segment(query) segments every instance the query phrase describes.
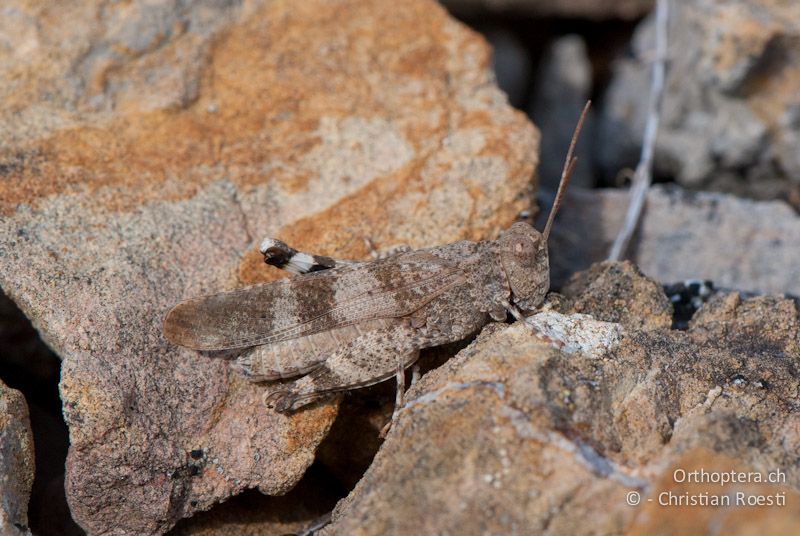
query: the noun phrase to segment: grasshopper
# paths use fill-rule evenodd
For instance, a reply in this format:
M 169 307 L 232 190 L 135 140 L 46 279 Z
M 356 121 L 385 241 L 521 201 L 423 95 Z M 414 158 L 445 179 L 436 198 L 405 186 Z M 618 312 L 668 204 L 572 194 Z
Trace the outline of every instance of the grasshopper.
M 346 261 L 300 252 L 275 239 L 266 238 L 260 246 L 265 262 L 293 273 L 295 277 L 192 299 L 177 304 L 166 315 L 162 332 L 171 343 L 201 351 L 241 351 L 234 365 L 250 380 L 257 382 L 291 379 L 267 393 L 266 404 L 281 413 L 293 411 L 332 393 L 368 386 L 395 377 L 398 385 L 395 412 L 402 405 L 406 369 L 415 363 L 422 349 L 465 339 L 491 321 L 505 321 L 509 312 L 519 320 L 539 307 L 549 289 L 548 237 L 566 185 L 575 165 L 574 148 L 590 103 L 586 105 L 581 114 L 568 151 L 556 199 L 542 234 L 524 222 L 515 223 L 494 241 L 462 241 L 426 249 L 402 251 L 371 262 Z

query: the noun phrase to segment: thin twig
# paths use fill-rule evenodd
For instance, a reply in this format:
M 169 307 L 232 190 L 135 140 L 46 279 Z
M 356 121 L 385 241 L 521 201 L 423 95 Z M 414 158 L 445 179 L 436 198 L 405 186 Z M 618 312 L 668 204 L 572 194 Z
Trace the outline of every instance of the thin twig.
M 669 0 L 657 0 L 655 19 L 655 46 L 656 59 L 652 67 L 652 73 L 648 114 L 644 132 L 642 149 L 639 162 L 636 168 L 630 192 L 630 202 L 623 225 L 612 246 L 608 258 L 610 260 L 620 260 L 627 250 L 631 239 L 640 219 L 647 192 L 652 181 L 652 166 L 656 135 L 658 130 L 666 76 L 668 11 Z

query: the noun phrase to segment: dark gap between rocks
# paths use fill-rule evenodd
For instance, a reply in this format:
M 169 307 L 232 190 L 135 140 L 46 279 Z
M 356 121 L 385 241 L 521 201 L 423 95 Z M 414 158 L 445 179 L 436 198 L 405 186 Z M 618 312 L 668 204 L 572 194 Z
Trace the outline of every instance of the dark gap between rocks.
M 277 530 L 283 525 L 289 534 L 298 528 L 331 511 L 344 492 L 327 469 L 319 463 L 314 463 L 295 487 L 284 496 L 270 496 L 262 494 L 256 489 L 248 490 L 221 503 L 204 512 L 200 512 L 189 518 L 181 520 L 168 534 L 174 536 L 202 533 L 238 533 L 237 527 L 251 524 L 255 526 L 269 524 Z
M 396 387 L 394 380 L 388 380 L 372 386 L 344 393 L 338 416 L 329 433 L 320 445 L 317 451 L 316 463 L 322 464 L 334 475 L 345 491 L 341 498 L 349 494 L 369 467 L 383 442 L 378 434 L 391 417 L 395 403 Z M 440 366 L 470 343 L 473 337 L 466 340 L 422 351 L 418 362 L 421 375 Z M 410 386 L 411 374 L 410 369 L 406 374 L 406 387 Z
M 662 285 L 663 290 L 673 306 L 673 320 L 672 329 L 681 330 L 687 330 L 690 322 L 695 313 L 716 294 L 726 294 L 734 292 L 738 292 L 743 300 L 765 295 L 764 293 L 716 287 L 713 282 L 709 280 L 691 279 Z M 800 307 L 800 297 L 784 293 L 784 297 L 793 301 Z
M 712 281 L 706 280 L 687 280 L 685 281 L 661 285 L 673 308 L 672 329 L 680 330 L 684 330 L 688 329 L 690 321 L 694 315 L 702 306 L 707 301 L 717 292 Z
M 41 339 L 29 321 L 12 300 L 0 291 L 0 346 L 2 353 L 0 360 L 0 378 L 7 385 L 22 392 L 28 404 L 35 451 L 35 476 L 28 511 L 28 522 L 32 533 L 41 536 L 55 535 L 64 536 L 80 535 L 85 534 L 71 517 L 67 503 L 64 485 L 65 465 L 69 443 L 68 429 L 63 417 L 58 387 L 60 376 L 60 359 Z
M 595 105 L 586 125 L 586 132 L 579 148 L 581 161 L 587 163 L 591 183 L 582 185 L 589 187 L 625 186 L 633 170 L 623 170 L 613 181 L 603 177 L 590 142 L 592 125 L 598 121 L 594 116 L 602 107 L 602 101 L 612 76 L 612 65 L 615 58 L 630 52 L 631 38 L 641 19 L 596 21 L 551 17 L 536 17 L 515 12 L 480 13 L 460 12 L 456 9 L 451 14 L 484 36 L 492 46 L 494 68 L 498 85 L 508 96 L 512 106 L 524 111 L 540 130 L 543 140 L 562 140 L 567 129 L 571 133 L 573 122 L 560 118 L 572 108 L 571 98 L 551 109 L 552 104 L 540 95 L 544 65 L 551 53 L 550 47 L 560 39 L 572 35 L 579 36 L 585 44 L 586 58 L 590 72 L 586 98 L 591 98 Z M 566 147 L 561 151 L 542 150 L 538 171 L 560 169 Z M 549 184 L 558 179 L 547 172 L 545 177 L 540 177 L 540 187 L 547 189 Z M 556 114 L 560 119 L 555 122 L 552 116 L 543 123 L 536 118 L 537 113 Z M 674 177 L 656 174 L 654 182 L 674 182 Z M 559 67 L 564 70 L 584 68 L 576 65 Z M 575 103 L 575 120 L 582 104 Z

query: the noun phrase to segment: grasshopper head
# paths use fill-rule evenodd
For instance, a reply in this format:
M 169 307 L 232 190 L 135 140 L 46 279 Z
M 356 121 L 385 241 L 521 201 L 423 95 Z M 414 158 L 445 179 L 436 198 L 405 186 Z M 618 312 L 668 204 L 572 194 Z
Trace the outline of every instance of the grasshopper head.
M 548 249 L 547 244 L 554 219 L 563 198 L 564 191 L 577 160 L 573 155 L 579 134 L 591 103 L 587 102 L 582 111 L 571 140 L 555 199 L 543 232 L 539 232 L 526 223 L 519 222 L 514 224 L 499 237 L 500 260 L 507 284 L 511 291 L 513 304 L 524 311 L 532 312 L 543 302 L 550 285 Z
M 514 224 L 500 236 L 499 240 L 501 265 L 508 285 L 512 291 L 512 302 L 524 311 L 533 311 L 542 303 L 550 285 L 547 241 L 541 233 L 526 223 L 520 222 Z

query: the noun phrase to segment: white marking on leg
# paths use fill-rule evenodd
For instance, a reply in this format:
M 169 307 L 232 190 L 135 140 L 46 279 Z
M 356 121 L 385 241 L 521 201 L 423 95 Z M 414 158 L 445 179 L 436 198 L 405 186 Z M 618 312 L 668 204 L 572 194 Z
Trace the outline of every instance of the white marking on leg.
M 303 274 L 307 273 L 317 264 L 313 256 L 302 252 L 298 252 L 291 257 L 284 269 L 292 273 L 298 274 Z

